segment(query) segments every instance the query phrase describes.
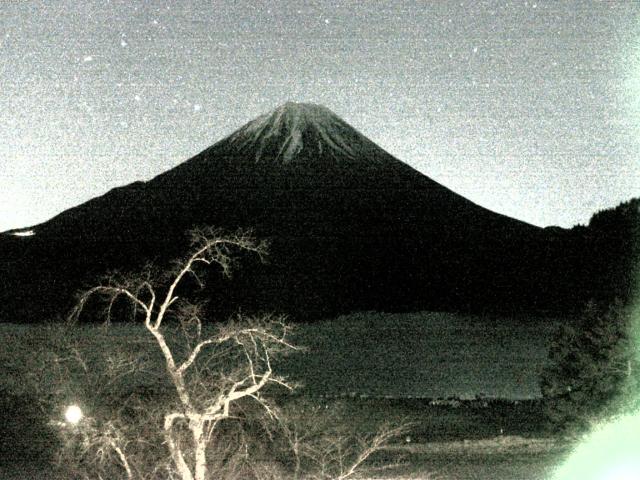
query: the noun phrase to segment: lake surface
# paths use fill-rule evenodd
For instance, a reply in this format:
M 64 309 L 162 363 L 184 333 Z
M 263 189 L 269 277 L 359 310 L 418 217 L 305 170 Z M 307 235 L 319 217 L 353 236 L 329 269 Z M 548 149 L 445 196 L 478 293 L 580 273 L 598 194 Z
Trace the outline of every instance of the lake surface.
M 492 398 L 527 399 L 539 397 L 539 375 L 546 361 L 550 339 L 559 321 L 545 318 L 517 318 L 469 316 L 445 313 L 386 314 L 368 312 L 339 317 L 335 319 L 297 326 L 293 333 L 293 343 L 307 348 L 304 353 L 296 353 L 274 363 L 276 372 L 303 383 L 303 390 L 312 395 L 441 398 L 455 397 L 472 398 L 481 395 Z M 25 384 L 23 375 L 33 373 L 57 342 L 45 326 L 2 324 L 0 328 L 0 358 L 6 367 L 1 383 L 13 390 Z M 79 326 L 72 336 L 89 352 L 99 353 L 107 346 L 143 346 L 156 353 L 157 346 L 142 324 L 114 324 L 107 330 L 94 326 Z
M 359 313 L 313 324 L 300 326 L 295 333 L 295 343 L 309 348 L 306 353 L 290 357 L 280 363 L 280 371 L 303 382 L 309 393 L 321 395 L 356 395 L 441 398 L 453 397 L 470 398 L 480 395 L 497 398 L 526 399 L 540 397 L 539 375 L 546 362 L 549 342 L 559 320 L 540 318 L 521 319 L 485 316 L 467 316 L 443 313 L 389 314 Z

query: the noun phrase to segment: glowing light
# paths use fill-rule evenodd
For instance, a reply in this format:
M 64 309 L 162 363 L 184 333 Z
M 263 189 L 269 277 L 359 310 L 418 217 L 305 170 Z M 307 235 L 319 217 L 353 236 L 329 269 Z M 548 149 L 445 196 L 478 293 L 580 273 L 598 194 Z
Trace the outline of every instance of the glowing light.
M 31 236 L 35 235 L 35 232 L 32 230 L 24 230 L 22 231 L 18 231 L 11 233 L 15 236 L 19 236 L 22 237 L 27 236 Z
M 581 444 L 576 449 L 565 464 L 556 473 L 553 480 L 638 480 L 640 476 L 640 412 L 633 415 L 624 416 L 611 423 L 598 428 Z
M 73 424 L 77 424 L 83 417 L 82 411 L 80 407 L 76 405 L 70 405 L 65 412 L 65 420 L 69 423 Z

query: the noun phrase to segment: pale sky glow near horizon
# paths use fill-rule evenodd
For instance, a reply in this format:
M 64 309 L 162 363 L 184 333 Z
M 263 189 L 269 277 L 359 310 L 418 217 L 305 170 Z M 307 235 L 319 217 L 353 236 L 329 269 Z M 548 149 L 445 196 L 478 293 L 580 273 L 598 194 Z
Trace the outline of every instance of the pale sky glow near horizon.
M 120 185 L 150 178 L 181 163 L 249 121 L 287 101 L 310 102 L 326 106 L 399 159 L 483 207 L 541 226 L 585 224 L 594 212 L 640 195 L 640 2 L 634 1 L 337 1 L 175 1 L 65 0 L 57 1 L 0 1 L 0 231 L 33 225 Z

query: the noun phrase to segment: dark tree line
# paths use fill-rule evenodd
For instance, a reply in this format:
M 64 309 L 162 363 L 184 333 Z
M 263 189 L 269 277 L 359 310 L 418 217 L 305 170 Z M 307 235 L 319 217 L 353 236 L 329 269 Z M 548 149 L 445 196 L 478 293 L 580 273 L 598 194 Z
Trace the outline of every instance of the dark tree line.
M 574 267 L 573 284 L 578 288 L 584 304 L 589 301 L 612 304 L 616 299 L 625 304 L 631 303 L 637 290 L 640 267 L 640 198 L 636 198 L 620 204 L 615 208 L 600 211 L 593 215 L 588 225 L 575 227 L 569 233 L 574 241 L 570 255 L 579 261 Z
M 585 306 L 576 322 L 562 326 L 557 333 L 549 351 L 549 363 L 542 376 L 541 389 L 545 401 L 546 417 L 552 427 L 559 430 L 574 429 L 581 430 L 621 412 L 637 409 L 640 404 L 640 343 L 637 304 L 640 268 L 640 199 L 633 199 L 612 209 L 600 211 L 591 218 L 588 226 L 578 226 L 569 231 L 571 248 L 567 249 L 571 275 L 567 278 L 569 288 L 574 290 L 571 300 L 577 303 L 583 299 Z

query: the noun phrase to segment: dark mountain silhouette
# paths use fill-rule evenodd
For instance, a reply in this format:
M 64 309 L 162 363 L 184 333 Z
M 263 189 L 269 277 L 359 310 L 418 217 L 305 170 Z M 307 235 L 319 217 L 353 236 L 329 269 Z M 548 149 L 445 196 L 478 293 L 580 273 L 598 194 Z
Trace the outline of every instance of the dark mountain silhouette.
M 562 302 L 551 299 L 556 284 L 550 278 L 565 231 L 542 229 L 482 208 L 397 160 L 322 106 L 288 103 L 248 124 L 191 159 L 149 181 L 135 183 L 115 189 L 33 227 L 0 235 L 0 321 L 39 321 L 72 307 L 74 291 L 94 283 L 98 275 L 112 269 L 135 270 L 150 261 L 164 265 L 187 249 L 186 231 L 194 226 L 211 225 L 225 229 L 252 228 L 257 236 L 271 240 L 269 264 L 246 261 L 231 283 L 212 282 L 209 293 L 219 314 L 237 308 L 286 312 L 302 319 L 360 310 L 404 311 L 421 309 L 526 311 L 539 310 Z M 30 230 L 31 236 L 15 235 Z

